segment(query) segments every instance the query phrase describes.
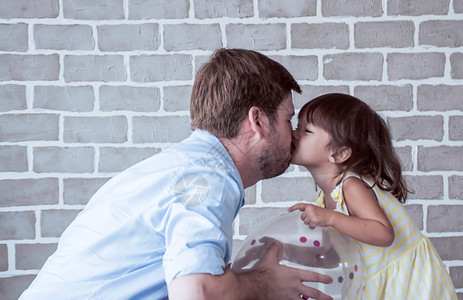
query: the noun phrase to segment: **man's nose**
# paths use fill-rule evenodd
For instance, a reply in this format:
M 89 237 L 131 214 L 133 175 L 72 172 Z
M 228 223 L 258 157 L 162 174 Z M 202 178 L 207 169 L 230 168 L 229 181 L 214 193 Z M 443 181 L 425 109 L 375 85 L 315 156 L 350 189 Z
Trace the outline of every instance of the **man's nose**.
M 292 136 L 293 140 L 294 140 L 298 139 L 299 135 L 298 136 L 298 131 L 297 130 L 293 130 L 292 132 Z

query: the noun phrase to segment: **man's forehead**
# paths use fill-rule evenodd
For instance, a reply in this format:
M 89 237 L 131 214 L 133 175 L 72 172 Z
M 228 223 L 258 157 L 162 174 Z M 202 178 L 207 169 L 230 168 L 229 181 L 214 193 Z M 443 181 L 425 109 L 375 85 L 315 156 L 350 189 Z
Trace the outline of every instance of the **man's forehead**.
M 295 110 L 294 105 L 292 101 L 292 97 L 293 96 L 289 95 L 282 101 L 278 109 L 291 116 L 295 114 Z

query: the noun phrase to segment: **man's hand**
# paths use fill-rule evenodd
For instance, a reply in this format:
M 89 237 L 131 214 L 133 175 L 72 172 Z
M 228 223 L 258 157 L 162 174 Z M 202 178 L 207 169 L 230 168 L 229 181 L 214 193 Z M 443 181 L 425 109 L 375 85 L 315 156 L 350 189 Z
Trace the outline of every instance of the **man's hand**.
M 252 272 L 243 274 L 243 276 L 252 273 L 252 280 L 255 280 L 254 285 L 259 287 L 261 294 L 257 299 L 301 299 L 301 297 L 315 299 L 328 300 L 333 298 L 313 288 L 304 285 L 303 282 L 319 282 L 327 284 L 332 283 L 332 278 L 326 275 L 280 265 L 277 258 L 278 252 L 278 243 L 272 243 L 267 252 Z M 251 280 L 251 278 L 246 279 Z
M 308 299 L 332 300 L 331 297 L 313 288 L 304 285 L 303 282 L 319 282 L 327 284 L 333 282 L 330 276 L 280 265 L 278 261 L 278 252 L 279 244 L 270 238 L 267 245 L 263 245 L 268 249 L 257 264 L 253 267 L 251 271 L 244 273 L 236 273 L 230 270 L 229 265 L 224 271 L 224 275 L 195 274 L 179 277 L 174 279 L 169 286 L 169 299 L 174 300 L 191 299 L 198 300 L 214 299 L 231 300 L 246 300 L 250 299 L 263 300 L 280 300 L 289 299 L 300 300 L 301 298 Z

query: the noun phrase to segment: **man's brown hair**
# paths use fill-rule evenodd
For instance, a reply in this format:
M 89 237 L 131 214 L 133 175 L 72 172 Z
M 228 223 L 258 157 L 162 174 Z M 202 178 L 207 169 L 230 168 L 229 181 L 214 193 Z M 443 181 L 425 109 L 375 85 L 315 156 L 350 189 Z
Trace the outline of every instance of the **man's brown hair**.
M 282 65 L 262 54 L 251 50 L 239 49 L 219 49 L 214 52 L 209 61 L 200 68 L 196 75 L 191 97 L 190 111 L 192 122 L 192 129 L 199 128 L 210 132 L 219 137 L 226 138 L 234 138 L 238 133 L 242 122 L 246 117 L 250 108 L 257 105 L 268 117 L 272 126 L 276 119 L 278 107 L 287 95 L 293 90 L 300 93 L 301 89 L 293 77 Z

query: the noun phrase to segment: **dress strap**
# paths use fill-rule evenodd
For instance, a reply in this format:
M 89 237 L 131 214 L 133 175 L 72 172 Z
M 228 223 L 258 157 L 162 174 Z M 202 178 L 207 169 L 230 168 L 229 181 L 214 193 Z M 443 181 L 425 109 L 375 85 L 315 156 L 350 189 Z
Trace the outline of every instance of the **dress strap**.
M 349 172 L 345 174 L 341 182 L 343 183 L 346 179 L 351 177 L 355 177 L 361 180 L 367 184 L 367 185 L 371 187 L 371 188 L 375 186 L 375 182 L 371 176 L 365 176 L 363 177 L 357 174 L 352 172 Z

